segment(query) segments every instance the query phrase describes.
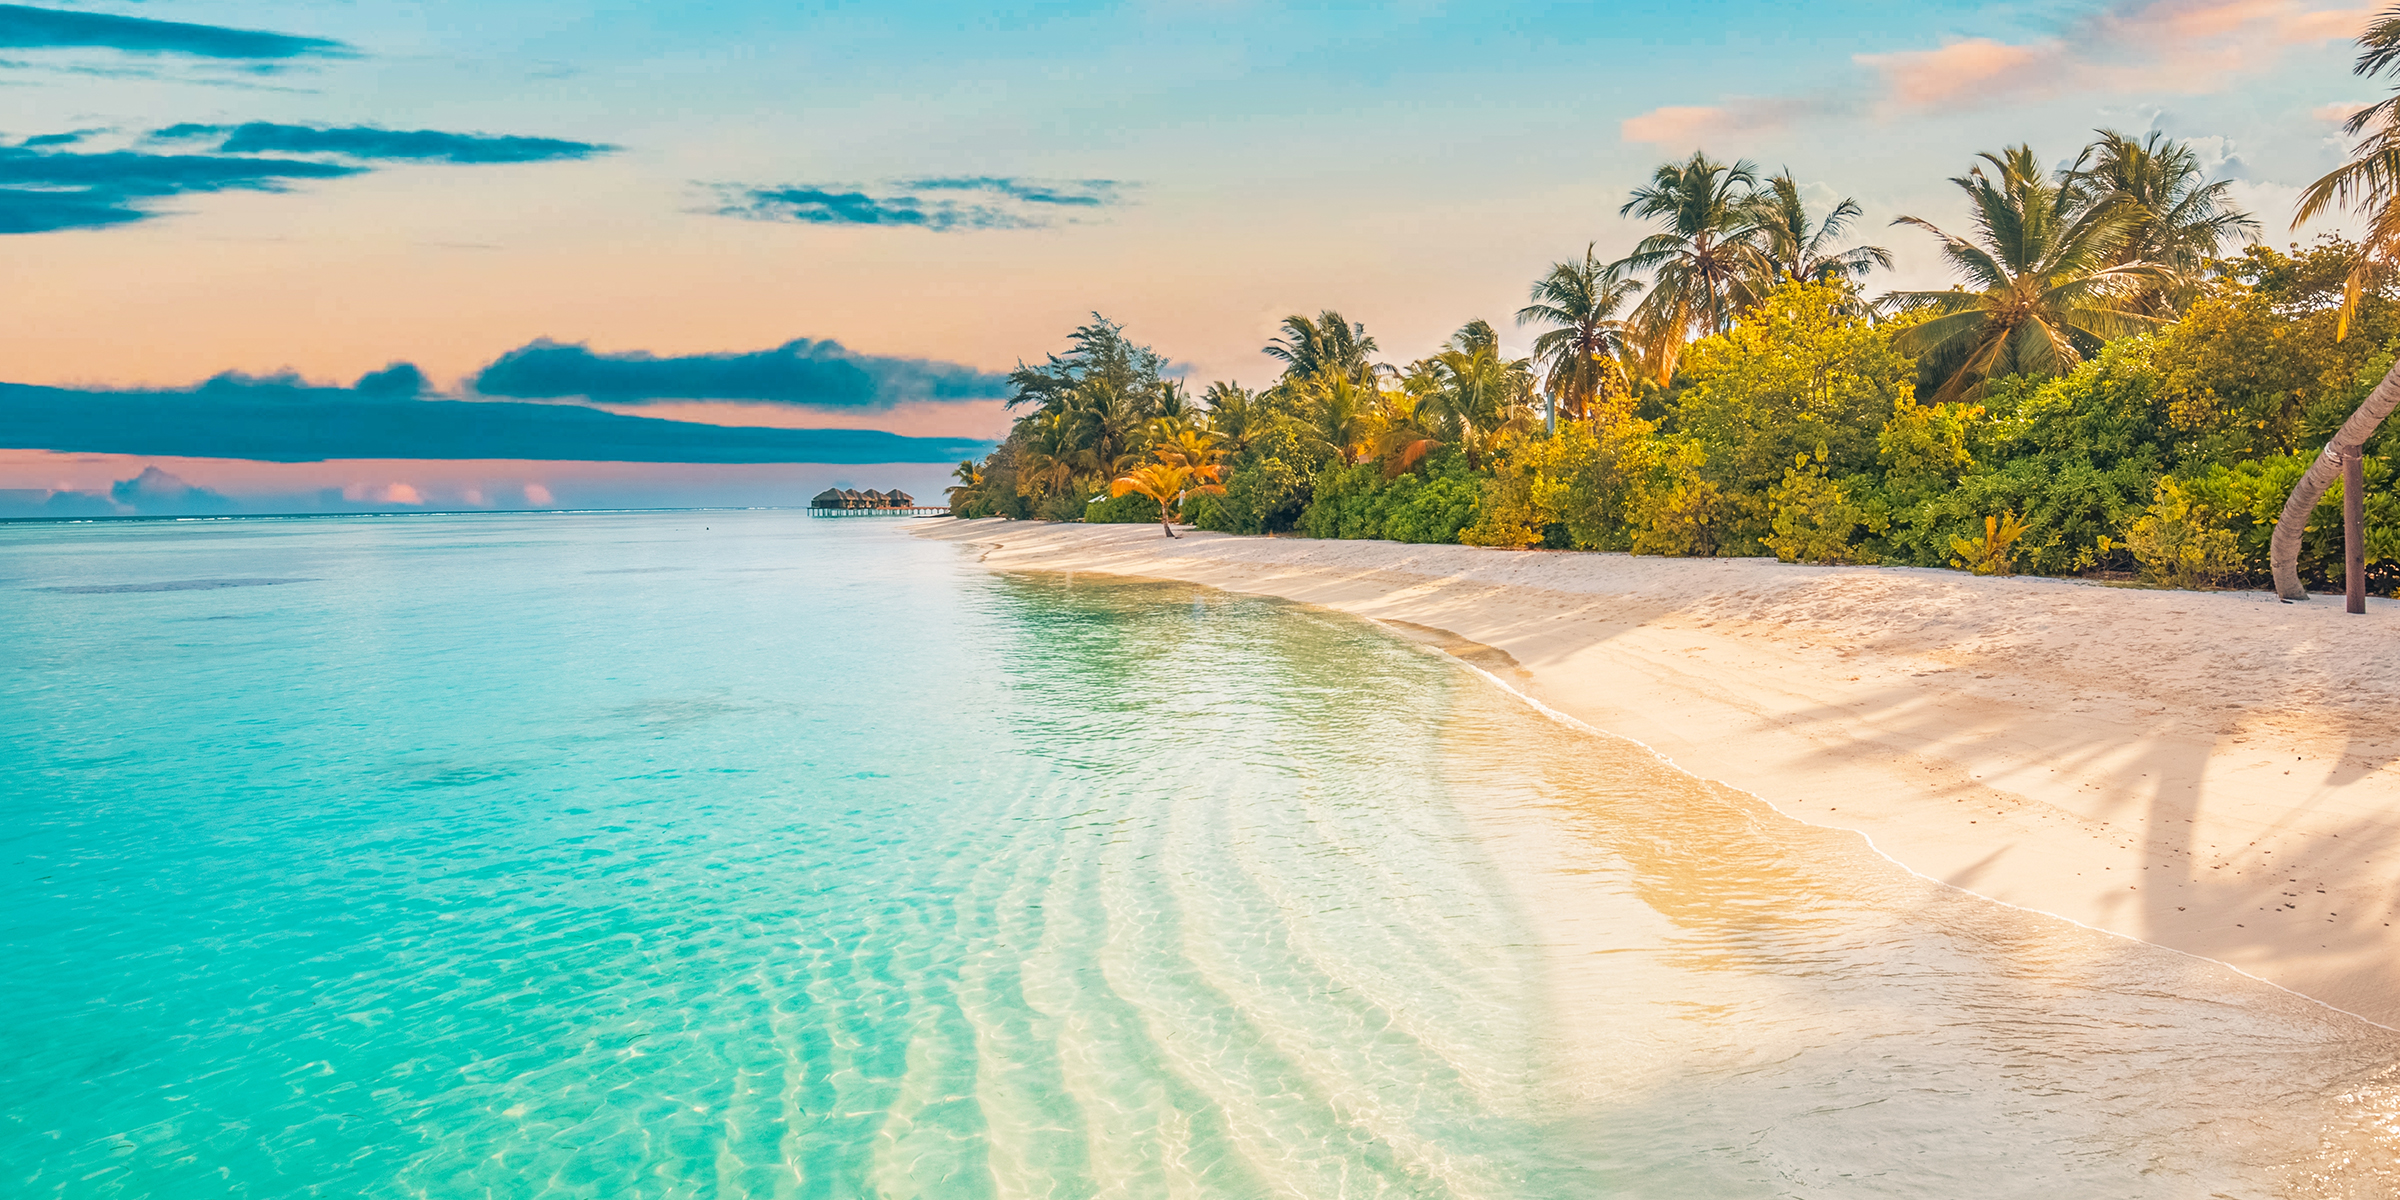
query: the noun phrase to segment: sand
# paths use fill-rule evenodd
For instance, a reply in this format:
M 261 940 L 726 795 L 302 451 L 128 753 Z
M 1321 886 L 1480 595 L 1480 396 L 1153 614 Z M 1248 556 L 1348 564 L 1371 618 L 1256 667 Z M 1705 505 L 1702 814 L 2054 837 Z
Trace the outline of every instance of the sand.
M 2383 1025 L 2400 1020 L 2400 602 L 2371 600 L 2367 615 L 2345 614 L 2339 596 L 2286 605 L 2264 592 L 2192 593 L 1904 568 L 1794 566 L 1761 559 L 1684 559 L 1215 535 L 1190 531 L 1170 542 L 1153 526 L 1093 526 L 985 520 L 924 523 L 914 533 L 978 545 L 991 569 L 1088 572 L 1184 581 L 1348 611 L 1449 651 L 1569 717 L 1646 744 L 1691 773 L 1747 790 L 1798 821 L 1858 832 L 1902 866 L 1986 897 L 2208 958 Z

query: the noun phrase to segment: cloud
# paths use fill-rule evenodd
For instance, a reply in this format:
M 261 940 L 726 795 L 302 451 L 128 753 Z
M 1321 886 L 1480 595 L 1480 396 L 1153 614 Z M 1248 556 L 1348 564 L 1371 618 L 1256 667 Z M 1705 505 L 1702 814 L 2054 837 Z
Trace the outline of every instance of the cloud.
M 232 501 L 221 494 L 196 486 L 155 466 L 148 466 L 135 478 L 115 482 L 110 489 L 110 499 L 127 510 L 145 514 L 211 514 L 229 512 L 235 507 Z
M 416 161 L 486 164 L 585 158 L 615 150 L 610 146 L 556 139 L 483 134 L 286 125 L 259 122 L 233 126 L 178 124 L 154 131 L 128 149 L 83 150 L 93 131 L 35 136 L 0 148 L 0 235 L 41 233 L 129 224 L 161 215 L 155 204 L 177 195 L 235 190 L 282 192 L 299 182 L 343 178 L 375 170 L 359 160 Z M 214 140 L 216 153 L 159 153 L 156 143 Z
M 1047 228 L 1060 222 L 1059 210 L 1097 210 L 1119 204 L 1124 184 L 1110 179 L 1048 180 L 988 176 L 905 179 L 874 190 L 845 184 L 724 185 L 717 188 L 720 202 L 714 214 L 757 220 L 824 225 L 915 228 L 937 231 Z
M 352 159 L 394 161 L 428 161 L 476 165 L 583 159 L 617 150 L 609 145 L 540 137 L 419 130 L 392 130 L 367 126 L 333 127 L 250 122 L 234 126 L 178 124 L 155 131 L 149 137 L 158 140 L 217 139 L 216 150 L 232 154 L 335 155 Z
M 297 463 L 337 459 L 496 459 L 646 463 L 936 463 L 983 455 L 993 443 L 977 439 L 908 437 L 873 430 L 753 428 L 706 425 L 605 412 L 579 405 L 425 398 L 306 384 L 289 375 L 262 377 L 226 373 L 188 390 L 107 391 L 0 384 L 0 448 Z
M 2371 8 L 2315 9 L 2298 0 L 2151 0 L 2120 5 L 2078 22 L 2058 36 L 2015 45 L 1981 37 L 1957 41 L 1935 50 L 1857 56 L 1856 61 L 1881 75 L 1887 109 L 1983 108 L 2012 99 L 2074 91 L 2143 91 L 2212 92 L 2232 85 L 2237 75 L 2268 66 L 2285 46 L 2355 38 L 2373 14 Z
M 1887 101 L 1905 108 L 1938 107 L 1960 100 L 1985 100 L 2055 78 L 2065 43 L 2053 41 L 2031 46 L 2008 45 L 1987 38 L 1957 41 L 1935 50 L 1858 56 L 1857 61 L 1882 74 Z
M 237 190 L 280 192 L 296 181 L 337 178 L 360 173 L 363 167 L 300 160 L 202 155 L 165 155 L 128 151 L 89 153 L 61 152 L 27 144 L 0 148 L 0 234 L 22 234 L 133 223 L 155 215 L 145 204 L 179 194 Z
M 337 41 L 260 31 L 5 4 L 0 4 L 0 48 L 37 49 L 98 47 L 138 54 L 174 54 L 217 59 L 274 61 L 311 56 L 348 56 L 351 48 Z
M 1951 41 L 1936 48 L 1852 56 L 1870 75 L 1865 103 L 1828 104 L 1799 97 L 1727 100 L 1718 104 L 1667 107 L 1627 120 L 1620 129 L 1626 141 L 1681 145 L 1711 136 L 1777 127 L 1799 117 L 1870 108 L 1888 117 L 1919 111 L 1985 109 L 2072 92 L 2208 93 L 2235 86 L 2242 76 L 2271 65 L 2285 47 L 2355 38 L 2373 14 L 2370 8 L 2315 9 L 2305 0 L 2132 0 L 2070 23 L 2053 36 L 2013 43 L 1979 36 Z
M 1736 98 L 1717 105 L 1662 107 L 1621 122 L 1620 135 L 1623 140 L 1676 148 L 1693 147 L 1710 140 L 1780 129 L 1822 106 L 1789 99 Z
M 539 482 L 530 482 L 523 486 L 522 493 L 527 503 L 534 506 L 547 508 L 555 505 L 555 497 L 549 488 Z
M 741 400 L 847 409 L 887 409 L 902 402 L 988 399 L 1008 395 L 1006 376 L 952 363 L 857 354 L 829 340 L 796 339 L 772 350 L 661 358 L 642 352 L 599 354 L 580 344 L 564 344 L 542 339 L 506 353 L 477 375 L 473 388 L 482 395 L 535 399 L 581 397 L 604 403 L 638 403 L 661 400 Z

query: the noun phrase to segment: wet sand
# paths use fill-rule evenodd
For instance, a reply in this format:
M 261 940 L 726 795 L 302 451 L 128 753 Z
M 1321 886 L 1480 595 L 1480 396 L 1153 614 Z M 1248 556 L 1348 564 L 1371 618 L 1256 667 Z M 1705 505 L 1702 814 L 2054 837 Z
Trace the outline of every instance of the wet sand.
M 1749 559 L 1696 560 L 1204 534 L 1165 540 L 1156 528 L 986 521 L 925 522 L 913 534 L 980 545 L 987 567 L 1174 579 L 1349 611 L 1451 652 L 1563 715 L 1644 743 L 1689 772 L 1748 791 L 1800 821 L 1857 832 L 1908 869 L 1993 899 L 2208 958 L 2387 1026 L 2400 1020 L 2400 602 L 2374 600 L 2366 616 L 2345 615 L 2337 596 L 2284 606 L 2265 593 L 2191 593 L 1916 569 L 1809 567 Z

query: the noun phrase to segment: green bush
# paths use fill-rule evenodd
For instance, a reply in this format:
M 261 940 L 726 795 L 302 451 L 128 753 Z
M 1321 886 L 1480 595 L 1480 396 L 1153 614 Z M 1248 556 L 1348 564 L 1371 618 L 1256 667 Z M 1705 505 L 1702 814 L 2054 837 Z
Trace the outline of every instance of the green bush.
M 1083 520 L 1088 523 L 1103 524 L 1126 523 L 1157 523 L 1160 518 L 1159 504 L 1151 498 L 1135 492 L 1116 497 L 1103 497 L 1085 506 Z

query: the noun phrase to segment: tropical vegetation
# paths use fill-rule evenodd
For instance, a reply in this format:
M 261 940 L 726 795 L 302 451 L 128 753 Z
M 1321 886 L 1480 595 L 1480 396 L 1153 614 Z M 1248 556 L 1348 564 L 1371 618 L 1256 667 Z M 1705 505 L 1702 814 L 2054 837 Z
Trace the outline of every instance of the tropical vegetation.
M 1953 181 L 1969 206 L 1963 227 L 1903 215 L 1895 232 L 1939 253 L 1955 279 L 1950 289 L 1876 291 L 1892 252 L 1860 239 L 1855 201 L 1811 204 L 1793 176 L 1698 154 L 1659 167 L 1621 206 L 1653 231 L 1612 259 L 1593 243 L 1535 278 L 1514 317 L 1530 353 L 1513 356 L 1490 321 L 1467 320 L 1443 343 L 1402 359 L 1338 310 L 1288 316 L 1260 349 L 1274 375 L 1256 389 L 1221 380 L 1190 394 L 1166 357 L 1099 315 L 1067 336 L 1067 348 L 1013 374 L 1015 425 L 989 458 L 960 465 L 952 503 L 959 516 L 1191 525 L 1224 532 L 1665 555 L 1769 556 L 1796 563 L 1911 565 L 1997 574 L 2084 575 L 2178 587 L 2260 585 L 2270 576 L 2271 538 L 2288 497 L 2400 355 L 2400 286 L 2386 264 L 2400 244 L 2400 135 L 2382 117 L 2361 119 L 2359 158 L 2304 196 L 2303 215 L 2339 205 L 2364 211 L 2370 233 L 2273 248 L 2190 146 L 2160 135 L 2100 130 L 2082 151 L 2051 166 L 2024 144 L 1978 155 Z M 2363 440 L 2369 585 L 2386 594 L 2400 578 L 2400 510 L 2388 435 L 2370 429 Z M 2294 521 L 2298 573 L 2322 588 L 2342 577 L 2339 514 L 2327 504 Z M 2400 57 L 2400 21 L 2369 31 L 2375 70 Z

